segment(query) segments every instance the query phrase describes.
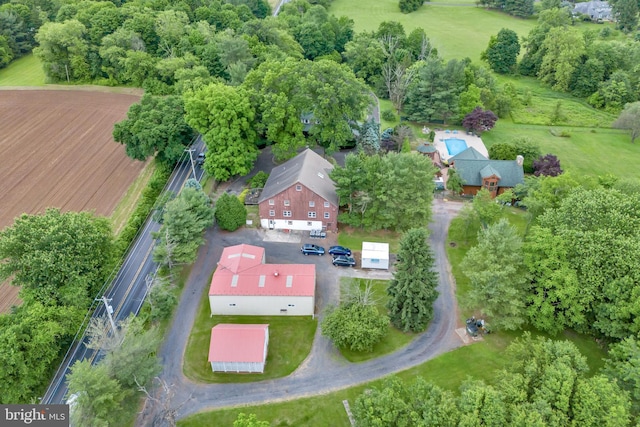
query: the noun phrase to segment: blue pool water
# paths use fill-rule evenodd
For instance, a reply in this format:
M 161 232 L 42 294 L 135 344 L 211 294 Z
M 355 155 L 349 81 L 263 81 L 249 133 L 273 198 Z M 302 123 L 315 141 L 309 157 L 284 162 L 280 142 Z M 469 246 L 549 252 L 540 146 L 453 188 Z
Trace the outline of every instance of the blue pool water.
M 446 144 L 447 150 L 450 156 L 454 156 L 463 151 L 467 149 L 468 147 L 465 141 L 461 139 L 455 138 L 449 138 L 444 140 L 445 144 Z

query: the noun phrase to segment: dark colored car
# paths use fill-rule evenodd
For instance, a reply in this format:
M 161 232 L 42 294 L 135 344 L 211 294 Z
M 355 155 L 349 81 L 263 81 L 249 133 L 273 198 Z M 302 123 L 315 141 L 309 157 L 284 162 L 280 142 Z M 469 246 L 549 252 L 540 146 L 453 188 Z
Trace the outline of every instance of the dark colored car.
M 334 266 L 353 267 L 357 264 L 354 258 L 343 255 L 335 256 L 332 262 Z
M 328 253 L 335 256 L 340 255 L 352 256 L 351 255 L 352 253 L 350 249 L 342 246 L 331 246 L 328 251 Z
M 323 247 L 313 244 L 304 244 L 301 249 L 301 252 L 305 255 L 323 255 L 325 254 L 325 250 Z

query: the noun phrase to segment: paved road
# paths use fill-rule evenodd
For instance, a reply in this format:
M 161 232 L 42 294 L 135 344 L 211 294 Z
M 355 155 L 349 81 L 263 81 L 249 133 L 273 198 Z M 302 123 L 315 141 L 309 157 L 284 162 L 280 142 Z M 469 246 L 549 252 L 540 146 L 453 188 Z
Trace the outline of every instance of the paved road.
M 150 218 L 148 218 L 138 236 L 132 244 L 122 265 L 115 275 L 104 293 L 113 308 L 113 317 L 116 322 L 124 320 L 132 313 L 137 315 L 146 295 L 147 288 L 146 277 L 154 274 L 157 266 L 153 261 L 151 256 L 155 241 L 150 234 L 159 229 L 160 225 Z M 79 360 L 89 359 L 93 362 L 100 359 L 99 354 L 96 358 L 96 352 L 86 347 L 88 340 L 83 334 L 73 343 L 41 401 L 45 404 L 55 404 L 64 403 L 67 390 L 67 376 L 72 365 Z M 186 180 L 193 177 L 191 163 L 187 160 L 176 167 L 166 186 L 165 191 L 179 192 Z M 104 303 L 98 302 L 93 304 L 96 308 L 91 317 L 102 317 L 106 315 Z M 199 138 L 194 145 L 197 153 L 204 145 Z M 197 167 L 196 173 L 200 179 L 203 172 Z
M 176 406 L 191 396 L 191 401 L 180 408 L 178 414 L 180 418 L 202 411 L 221 407 L 290 400 L 330 392 L 366 382 L 413 367 L 462 345 L 455 332 L 458 322 L 457 308 L 450 270 L 445 251 L 446 235 L 451 218 L 460 210 L 462 204 L 435 200 L 433 214 L 434 221 L 431 225 L 431 243 L 435 253 L 436 267 L 439 277 L 439 295 L 434 307 L 434 318 L 428 330 L 419 336 L 406 347 L 392 354 L 371 361 L 355 364 L 346 361 L 326 338 L 317 332 L 310 355 L 294 373 L 285 378 L 245 384 L 198 384 L 187 379 L 181 374 L 184 351 L 199 301 L 208 285 L 208 279 L 221 253 L 224 246 L 240 243 L 260 244 L 266 247 L 267 263 L 291 259 L 293 253 L 303 259 L 321 264 L 328 262 L 326 257 L 300 257 L 297 243 L 260 242 L 262 237 L 257 230 L 242 230 L 231 234 L 214 229 L 207 231 L 207 244 L 202 249 L 186 285 L 173 323 L 160 353 L 164 367 L 162 378 L 170 385 L 175 393 L 173 401 Z M 328 303 L 338 301 L 337 274 L 340 269 L 318 268 L 318 306 L 321 311 Z M 142 420 L 137 424 L 145 425 Z

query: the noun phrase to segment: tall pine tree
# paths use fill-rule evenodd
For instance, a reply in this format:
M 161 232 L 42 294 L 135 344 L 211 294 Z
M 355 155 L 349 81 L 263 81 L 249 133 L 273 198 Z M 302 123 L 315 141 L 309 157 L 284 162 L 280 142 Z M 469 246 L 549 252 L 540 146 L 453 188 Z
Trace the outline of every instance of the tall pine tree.
M 433 316 L 433 304 L 438 295 L 436 288 L 438 284 L 438 275 L 431 269 L 434 265 L 434 258 L 433 253 L 428 243 L 428 231 L 423 228 L 415 228 L 407 231 L 403 236 L 400 242 L 397 269 L 386 292 L 391 296 L 387 306 L 391 322 L 398 328 L 404 331 L 420 332 L 425 330 Z

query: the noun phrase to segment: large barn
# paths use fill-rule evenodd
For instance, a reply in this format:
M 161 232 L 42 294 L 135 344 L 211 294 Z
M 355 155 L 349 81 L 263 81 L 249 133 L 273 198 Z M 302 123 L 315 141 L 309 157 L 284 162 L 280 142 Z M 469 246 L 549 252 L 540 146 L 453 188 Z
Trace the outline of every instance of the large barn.
M 299 316 L 306 315 L 314 316 L 315 296 L 316 273 L 314 264 L 265 264 L 265 248 L 244 244 L 225 248 L 212 278 L 209 294 L 211 315 L 260 315 L 264 316 L 281 315 Z
M 261 227 L 269 229 L 304 230 L 320 230 L 337 231 L 338 199 L 335 189 L 335 185 L 328 175 L 334 166 L 321 156 L 310 149 L 307 149 L 295 157 L 272 170 L 261 194 L 259 201 L 259 210 Z
M 241 372 L 264 373 L 269 339 L 269 325 L 263 324 L 219 324 L 212 328 L 208 360 L 211 364 L 213 372 Z

